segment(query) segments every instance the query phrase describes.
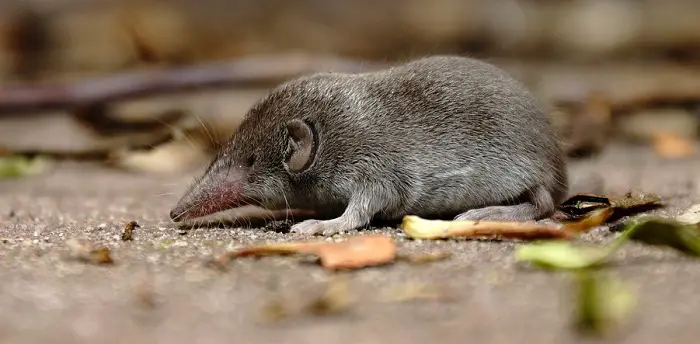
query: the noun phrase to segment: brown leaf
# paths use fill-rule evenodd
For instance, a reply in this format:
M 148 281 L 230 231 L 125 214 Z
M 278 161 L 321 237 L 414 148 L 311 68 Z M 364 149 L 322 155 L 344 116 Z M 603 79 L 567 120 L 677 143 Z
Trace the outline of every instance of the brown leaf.
M 563 225 L 562 230 L 572 233 L 583 233 L 588 231 L 605 223 L 610 217 L 613 213 L 614 210 L 611 206 L 606 208 L 596 209 L 580 220 L 568 223 Z
M 588 194 L 576 194 L 561 203 L 558 207 L 559 213 L 552 218 L 559 220 L 572 220 L 581 219 L 589 215 L 592 211 L 608 208 L 612 208 L 613 212 L 609 218 L 622 216 L 646 210 L 648 208 L 656 207 L 661 205 L 661 198 L 654 194 L 639 194 L 635 195 L 630 192 L 623 196 L 604 196 Z
M 383 291 L 382 300 L 386 302 L 403 302 L 421 300 L 427 300 L 448 301 L 454 299 L 455 296 L 445 290 L 434 285 L 419 283 L 407 283 L 390 287 Z
M 559 210 L 564 213 L 565 217 L 564 219 L 574 219 L 583 217 L 590 212 L 597 209 L 611 207 L 610 199 L 608 197 L 589 194 L 575 194 L 570 197 L 561 203 L 558 207 Z
M 314 299 L 306 306 L 305 311 L 316 316 L 325 316 L 340 313 L 348 309 L 351 303 L 350 295 L 349 291 L 350 289 L 348 281 L 343 278 L 335 278 L 328 283 L 327 288 L 322 296 Z
M 277 322 L 285 319 L 291 316 L 292 312 L 287 302 L 283 299 L 274 299 L 266 304 L 261 310 L 260 319 L 264 322 Z
M 75 239 L 70 239 L 65 242 L 69 248 L 71 254 L 74 258 L 87 263 L 96 264 L 115 264 L 111 257 L 109 248 L 105 247 L 95 247 L 92 243 Z
M 140 225 L 135 221 L 131 221 L 125 225 L 124 231 L 121 237 L 122 241 L 129 241 L 133 240 L 133 230 L 137 228 L 140 228 Z
M 562 231 L 558 227 L 534 222 L 477 221 L 457 220 L 430 220 L 421 218 L 417 216 L 405 216 L 401 225 L 402 230 L 410 237 L 416 239 L 439 239 L 453 237 L 465 237 L 469 238 L 486 237 L 492 237 L 536 240 L 537 239 L 570 239 L 572 235 L 568 232 Z
M 695 147 L 693 142 L 686 138 L 684 138 L 673 133 L 662 131 L 654 134 L 653 141 L 654 139 L 654 148 L 657 154 L 665 158 L 674 159 L 688 157 L 695 154 Z
M 394 260 L 396 256 L 396 246 L 392 238 L 384 236 L 358 236 L 349 238 L 342 242 L 296 242 L 258 245 L 245 248 L 221 256 L 217 261 L 217 265 L 224 265 L 231 259 L 252 256 L 283 255 L 300 253 L 317 255 L 323 267 L 329 270 L 344 269 L 354 269 L 385 264 Z
M 634 195 L 630 192 L 625 195 L 617 197 L 610 197 L 610 204 L 617 210 L 631 210 L 635 208 L 641 208 L 649 206 L 658 204 L 661 202 L 661 198 L 657 195 L 653 194 L 642 194 Z
M 445 251 L 445 252 L 428 253 L 418 254 L 405 254 L 397 255 L 397 260 L 402 260 L 407 262 L 411 264 L 421 264 L 444 260 L 450 258 L 453 253 Z

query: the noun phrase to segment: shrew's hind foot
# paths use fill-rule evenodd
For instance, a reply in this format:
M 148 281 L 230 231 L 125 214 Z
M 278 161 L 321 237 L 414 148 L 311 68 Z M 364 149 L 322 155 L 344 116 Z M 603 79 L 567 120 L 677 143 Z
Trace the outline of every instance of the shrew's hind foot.
M 526 200 L 522 203 L 511 205 L 504 205 L 490 206 L 481 208 L 471 209 L 456 216 L 454 220 L 470 220 L 474 221 L 479 220 L 504 221 L 536 221 L 551 216 L 555 210 L 555 206 L 551 195 L 544 186 L 539 186 L 527 192 L 525 196 Z

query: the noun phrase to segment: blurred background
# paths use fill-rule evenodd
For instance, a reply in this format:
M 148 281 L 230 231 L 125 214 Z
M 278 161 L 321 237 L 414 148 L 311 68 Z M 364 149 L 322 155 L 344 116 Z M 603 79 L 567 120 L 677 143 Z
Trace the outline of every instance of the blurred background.
M 700 0 L 354 0 L 120 0 L 5 0 L 0 3 L 0 155 L 42 156 L 57 159 L 90 160 L 141 173 L 172 173 L 203 166 L 217 146 L 233 132 L 248 108 L 270 88 L 291 77 L 318 71 L 365 72 L 416 57 L 433 54 L 461 54 L 485 59 L 502 67 L 527 84 L 542 101 L 560 133 L 566 152 L 573 159 L 591 158 L 615 142 L 647 146 L 667 159 L 695 158 L 700 123 Z

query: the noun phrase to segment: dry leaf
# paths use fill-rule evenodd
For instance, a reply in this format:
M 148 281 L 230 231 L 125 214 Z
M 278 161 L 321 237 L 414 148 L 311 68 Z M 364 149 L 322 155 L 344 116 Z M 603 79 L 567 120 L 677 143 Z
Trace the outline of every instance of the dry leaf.
M 559 205 L 558 209 L 565 215 L 565 219 L 577 219 L 585 216 L 592 211 L 598 209 L 611 207 L 610 199 L 608 197 L 589 194 L 575 194 L 570 197 Z
M 260 315 L 261 320 L 265 322 L 277 322 L 287 318 L 291 316 L 292 312 L 287 302 L 283 299 L 274 299 L 274 300 L 266 304 L 263 308 Z
M 66 243 L 73 258 L 77 259 L 84 262 L 94 264 L 108 264 L 110 265 L 114 263 L 111 257 L 109 248 L 105 247 L 95 247 L 92 243 L 75 239 L 70 239 L 66 241 Z
M 321 297 L 314 299 L 305 307 L 305 311 L 316 316 L 325 316 L 340 313 L 348 309 L 351 303 L 348 281 L 344 278 L 335 278 L 328 283 L 327 288 L 323 295 Z
M 588 194 L 576 194 L 570 197 L 559 205 L 558 210 L 562 213 L 552 217 L 558 220 L 574 220 L 583 218 L 589 216 L 593 211 L 605 208 L 613 208 L 613 213 L 608 217 L 627 215 L 661 205 L 661 198 L 654 194 L 639 194 L 635 195 L 630 192 L 622 196 L 610 196 L 612 197 Z
M 609 275 L 605 275 L 589 270 L 582 270 L 577 275 L 578 290 L 577 301 L 576 316 L 575 321 L 577 330 L 584 334 L 603 334 L 621 323 L 622 320 L 631 313 L 636 304 L 636 297 L 628 287 L 621 281 Z
M 416 254 L 405 254 L 397 255 L 396 260 L 402 260 L 408 262 L 412 264 L 420 264 L 429 263 L 433 262 L 447 259 L 451 257 L 453 253 L 445 251 L 445 252 L 430 253 Z
M 355 269 L 364 267 L 382 265 L 393 261 L 396 256 L 396 246 L 392 238 L 384 236 L 359 236 L 349 238 L 342 242 L 296 242 L 258 245 L 245 248 L 223 255 L 214 263 L 220 266 L 225 265 L 229 260 L 241 257 L 294 254 L 298 253 L 311 254 L 318 256 L 323 267 L 330 270 L 343 269 Z
M 135 221 L 131 221 L 125 225 L 124 231 L 121 237 L 122 241 L 129 241 L 133 240 L 133 230 L 137 228 L 140 228 L 140 225 Z
M 435 300 L 444 301 L 453 299 L 453 295 L 449 294 L 444 290 L 433 285 L 418 283 L 407 283 L 387 288 L 383 293 L 382 300 L 385 302 L 402 302 L 418 300 Z
M 688 157 L 695 154 L 695 147 L 693 142 L 686 138 L 681 137 L 676 134 L 669 132 L 659 132 L 654 134 L 653 138 L 654 142 L 654 148 L 657 154 L 663 157 L 672 159 Z
M 658 195 L 649 193 L 643 194 L 639 194 L 635 195 L 629 192 L 623 196 L 616 196 L 610 197 L 610 202 L 611 206 L 617 210 L 631 210 L 637 208 L 650 206 L 657 205 L 661 202 L 661 198 Z
M 572 233 L 583 233 L 588 231 L 605 223 L 610 217 L 613 213 L 614 209 L 612 207 L 603 208 L 594 210 L 581 220 L 565 224 L 562 226 L 562 230 Z
M 401 226 L 402 230 L 410 237 L 414 239 L 438 239 L 454 237 L 465 237 L 469 238 L 484 237 L 491 237 L 525 239 L 571 239 L 571 233 L 562 231 L 558 227 L 534 222 L 477 221 L 461 220 L 429 220 L 414 216 L 409 215 L 404 217 Z

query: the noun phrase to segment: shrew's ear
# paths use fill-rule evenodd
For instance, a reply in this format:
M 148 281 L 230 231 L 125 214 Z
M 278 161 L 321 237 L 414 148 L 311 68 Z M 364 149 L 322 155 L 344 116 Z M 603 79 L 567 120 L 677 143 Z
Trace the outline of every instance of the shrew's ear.
M 316 148 L 316 139 L 315 134 L 310 125 L 304 121 L 299 119 L 295 119 L 288 122 L 286 126 L 288 137 L 288 148 L 284 163 L 286 168 L 291 172 L 296 173 L 306 170 L 313 162 L 315 158 Z

